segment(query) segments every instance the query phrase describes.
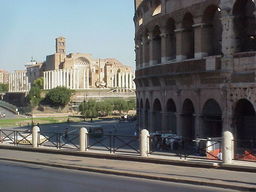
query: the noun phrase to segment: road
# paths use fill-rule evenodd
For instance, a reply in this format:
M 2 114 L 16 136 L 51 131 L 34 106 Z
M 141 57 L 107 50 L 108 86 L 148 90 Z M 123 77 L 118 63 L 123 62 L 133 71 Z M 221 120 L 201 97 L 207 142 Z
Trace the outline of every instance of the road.
M 8 119 L 17 118 L 18 116 L 17 115 L 13 113 L 8 110 L 7 110 L 4 108 L 0 107 L 0 111 L 1 113 L 5 113 L 6 115 L 6 117 L 4 118 Z
M 178 192 L 234 192 L 234 190 L 230 190 L 201 186 L 181 184 L 143 179 L 125 177 L 121 176 L 107 175 L 95 173 L 90 173 L 82 171 L 77 171 L 57 168 L 53 168 L 22 163 L 17 163 L 5 161 L 0 161 L 0 183 L 1 191 L 16 192 L 16 191 L 23 192 L 35 192 L 33 191 L 42 192 L 83 192 L 87 191 L 94 192 L 100 192 L 104 191 L 115 192 L 153 192 L 158 191 L 165 192 L 169 191 Z

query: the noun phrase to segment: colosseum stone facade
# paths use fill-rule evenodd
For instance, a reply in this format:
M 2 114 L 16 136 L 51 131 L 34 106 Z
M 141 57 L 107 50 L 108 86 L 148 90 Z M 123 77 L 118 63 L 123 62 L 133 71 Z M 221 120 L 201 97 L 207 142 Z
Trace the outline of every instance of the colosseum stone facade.
M 136 73 L 137 101 L 140 128 L 145 128 L 153 132 L 170 132 L 191 140 L 196 138 L 221 137 L 225 131 L 230 132 L 236 141 L 246 141 L 256 146 L 256 120 L 255 116 L 256 102 L 256 77 L 255 73 L 256 67 L 256 0 L 135 0 L 135 14 L 134 19 L 136 32 L 135 36 L 136 66 Z

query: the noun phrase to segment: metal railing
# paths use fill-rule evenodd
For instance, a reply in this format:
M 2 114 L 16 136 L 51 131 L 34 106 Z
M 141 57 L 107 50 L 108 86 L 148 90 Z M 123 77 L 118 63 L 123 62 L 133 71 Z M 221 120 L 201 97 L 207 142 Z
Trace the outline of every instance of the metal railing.
M 13 130 L 8 130 L 0 129 L 0 142 L 3 143 L 17 145 L 32 145 L 32 132 L 28 130 L 21 131 Z

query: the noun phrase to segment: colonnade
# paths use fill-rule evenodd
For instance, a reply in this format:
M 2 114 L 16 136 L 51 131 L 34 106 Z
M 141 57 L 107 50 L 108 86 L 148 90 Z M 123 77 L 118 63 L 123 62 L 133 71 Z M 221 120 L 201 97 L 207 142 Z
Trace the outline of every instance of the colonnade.
M 9 75 L 9 92 L 28 92 L 30 89 L 30 84 L 28 80 L 28 78 L 26 74 L 26 71 L 18 71 Z
M 47 90 L 55 88 L 59 86 L 63 86 L 68 88 L 71 89 L 88 89 L 89 87 L 89 70 L 86 69 L 81 71 L 82 70 L 70 69 L 59 69 L 61 70 L 48 71 L 44 72 L 44 89 Z
M 112 79 L 113 81 L 112 83 L 113 87 L 122 88 L 131 89 L 135 89 L 135 84 L 133 80 L 134 80 L 135 76 L 135 74 L 134 73 L 124 72 L 120 72 L 115 74 L 114 75 Z

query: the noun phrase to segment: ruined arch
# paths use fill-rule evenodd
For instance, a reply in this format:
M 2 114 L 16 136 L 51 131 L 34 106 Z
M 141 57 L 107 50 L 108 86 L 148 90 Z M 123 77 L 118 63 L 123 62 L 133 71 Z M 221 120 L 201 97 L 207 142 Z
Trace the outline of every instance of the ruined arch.
M 161 62 L 161 31 L 159 26 L 155 26 L 153 32 L 153 63 L 156 64 L 160 64 Z
M 256 140 L 256 115 L 255 110 L 252 103 L 249 100 L 245 99 L 240 99 L 236 104 L 235 106 L 233 118 L 233 123 L 235 127 L 236 132 L 235 134 L 238 141 L 238 142 L 245 143 L 250 141 L 251 140 Z
M 144 128 L 149 130 L 149 121 L 150 107 L 149 101 L 150 100 L 146 99 L 145 106 L 145 112 L 144 110 L 145 116 L 145 124 Z
M 222 135 L 222 111 L 220 106 L 217 101 L 213 99 L 210 99 L 205 102 L 205 103 L 202 110 L 202 124 L 200 132 L 200 137 L 206 138 L 207 137 L 221 137 Z
M 195 137 L 195 128 L 194 121 L 195 123 L 194 112 L 195 112 L 193 103 L 190 99 L 186 99 L 183 103 L 182 110 L 182 137 L 183 137 L 185 141 L 192 141 Z
M 251 0 L 236 0 L 236 1 L 233 7 L 234 23 L 234 29 L 236 37 L 236 52 L 256 51 L 256 18 L 254 14 L 256 7 L 255 8 L 255 3 Z
M 220 55 L 221 53 L 222 30 L 222 26 L 220 18 L 221 18 L 221 13 L 218 8 L 217 5 L 209 5 L 205 10 L 203 15 L 204 31 L 204 42 L 203 42 L 205 47 L 204 48 L 205 51 L 208 56 L 216 55 Z
M 159 99 L 155 99 L 153 105 L 153 131 L 161 131 L 162 129 L 162 108 L 161 103 Z
M 167 116 L 167 131 L 172 132 L 170 133 L 176 134 L 177 132 L 177 124 L 176 111 L 176 107 L 175 103 L 173 99 L 169 99 L 167 102 L 166 106 Z
M 194 22 L 193 19 L 193 15 L 189 12 L 185 14 L 182 21 L 183 32 L 182 33 L 183 38 L 182 45 L 182 55 L 187 59 L 194 58 L 195 43 L 194 36 L 194 31 L 193 26 Z
M 161 1 L 160 0 L 156 0 L 153 2 L 152 9 L 152 16 L 154 16 L 160 14 L 162 12 L 162 8 Z
M 167 39 L 167 46 L 166 55 L 168 60 L 172 60 L 176 58 L 176 39 L 175 28 L 176 30 L 175 25 L 175 20 L 171 18 L 170 17 L 167 21 L 166 25 Z

